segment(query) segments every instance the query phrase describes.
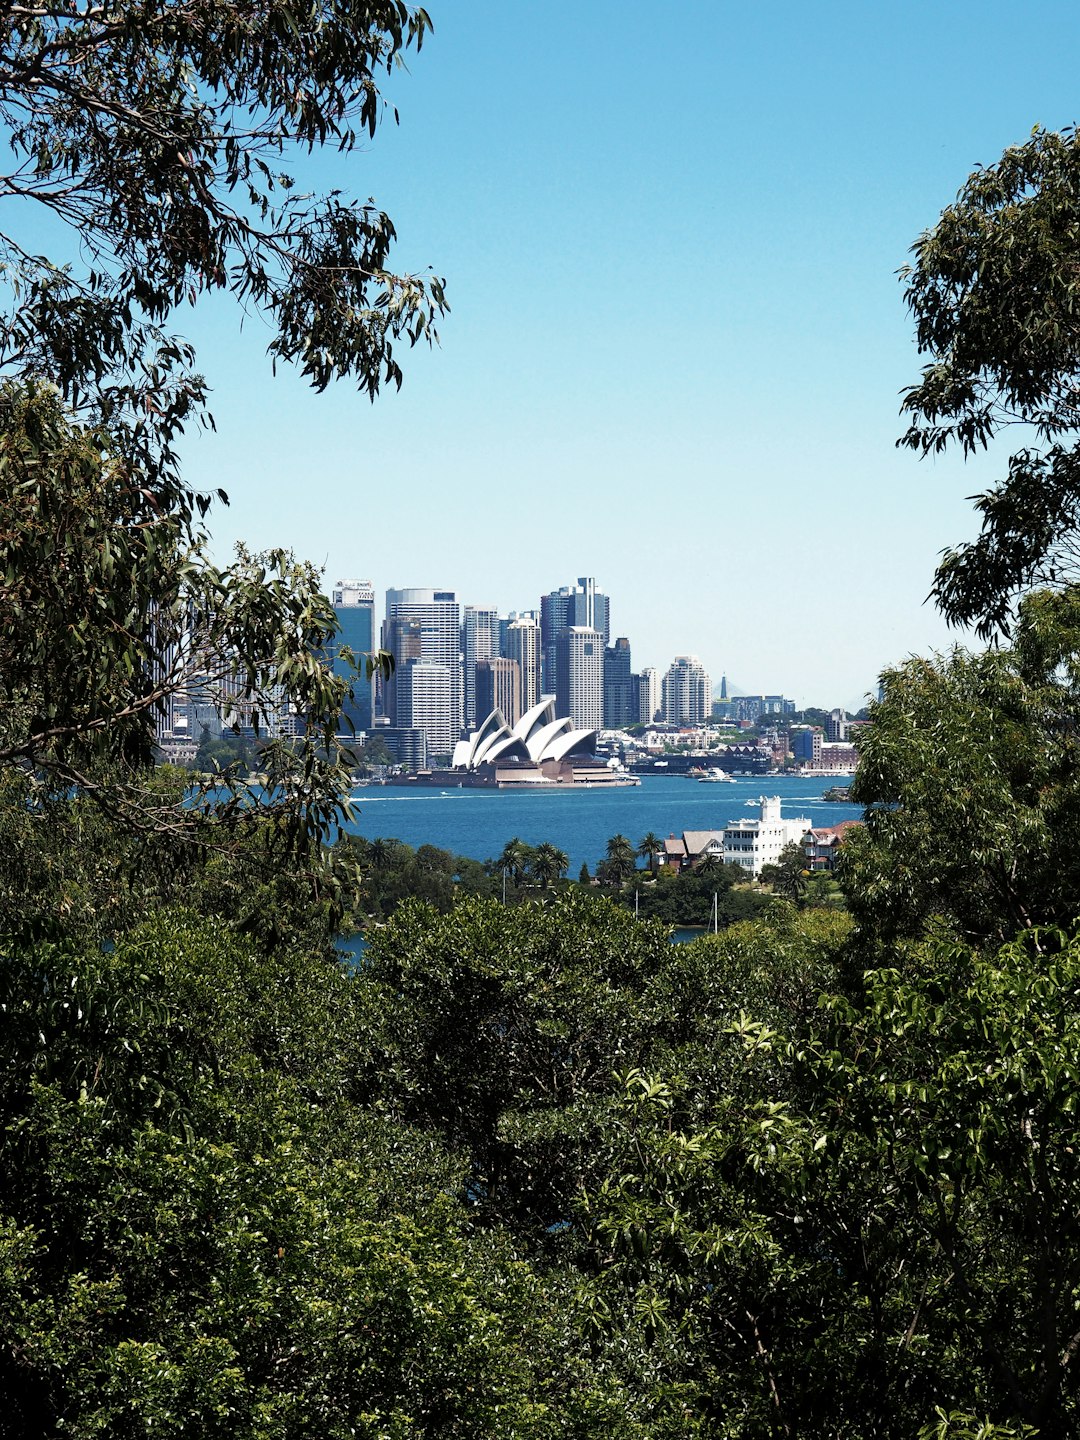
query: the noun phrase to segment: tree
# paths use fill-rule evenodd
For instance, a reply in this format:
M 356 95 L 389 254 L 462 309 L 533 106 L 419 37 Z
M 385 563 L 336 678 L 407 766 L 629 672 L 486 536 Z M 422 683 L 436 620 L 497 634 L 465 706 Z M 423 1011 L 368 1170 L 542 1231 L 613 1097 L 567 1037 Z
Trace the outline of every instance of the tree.
M 504 846 L 495 866 L 508 875 L 515 886 L 521 885 L 532 859 L 532 849 L 518 837 L 512 837 Z
M 221 1431 L 245 1440 L 319 1433 L 368 1436 L 551 1436 L 546 1416 L 557 1413 L 577 1435 L 636 1437 L 615 1377 L 601 1378 L 567 1320 L 574 1298 L 562 1275 L 531 1273 L 497 1237 L 477 1235 L 458 1191 L 461 1167 L 433 1139 L 365 1111 L 352 1099 L 358 980 L 300 947 L 269 956 L 256 944 L 171 908 L 108 951 L 71 941 L 5 951 L 0 987 L 0 1365 L 5 1433 L 139 1436 Z
M 919 383 L 906 392 L 903 405 L 911 421 L 901 443 L 925 455 L 957 445 L 966 455 L 989 446 L 1004 428 L 1021 422 L 1037 440 L 1009 457 L 1006 477 L 975 501 L 983 526 L 976 542 L 947 551 L 935 577 L 934 597 L 952 623 L 976 625 L 982 637 L 1009 630 L 1015 598 L 1033 586 L 1076 579 L 1080 547 L 1080 416 L 1076 388 L 1080 359 L 1080 285 L 1075 266 L 1075 231 L 1080 218 L 1080 139 L 1073 128 L 1058 134 L 1036 129 L 1027 143 L 1008 149 L 997 163 L 974 173 L 936 225 L 915 244 L 915 262 L 906 272 L 906 298 L 914 316 L 919 349 L 930 356 Z
M 1072 588 L 1056 595 L 1046 591 L 1027 597 L 1019 607 L 1013 647 L 972 654 L 959 650 L 935 660 L 912 660 L 884 675 L 884 694 L 860 740 L 860 762 L 851 797 L 868 807 L 865 824 L 851 832 L 844 845 L 837 874 L 864 935 L 885 938 L 921 936 L 935 915 L 958 937 L 973 943 L 1001 944 L 1030 925 L 1071 925 L 1076 915 L 1080 881 L 1074 838 L 1080 806 L 1080 769 L 1075 717 L 1080 707 L 1080 593 Z
M 265 784 L 235 798 L 239 806 L 269 799 L 302 818 L 289 840 L 329 835 L 348 785 L 335 741 L 342 685 L 316 657 L 335 633 L 332 612 L 312 572 L 279 551 L 219 570 L 204 557 L 202 523 L 209 499 L 189 493 L 177 469 L 176 440 L 186 425 L 204 419 L 205 388 L 190 348 L 166 333 L 175 310 L 222 289 L 271 320 L 271 360 L 294 362 L 317 389 L 338 375 L 352 377 L 369 394 L 402 378 L 394 347 L 429 337 L 444 303 L 441 282 L 394 274 L 387 266 L 394 228 L 386 215 L 338 194 L 311 196 L 293 162 L 324 143 L 346 150 L 375 129 L 382 108 L 376 78 L 429 30 L 427 14 L 394 0 L 299 8 L 285 0 L 247 10 L 206 0 L 184 7 L 150 0 L 142 6 L 13 10 L 0 45 L 0 107 L 14 159 L 0 179 L 6 204 L 0 258 L 7 287 L 0 323 L 0 400 L 6 479 L 0 539 L 0 606 L 16 620 L 0 662 L 4 680 L 0 761 L 28 766 L 107 799 L 93 766 L 107 762 L 122 782 L 110 799 L 135 823 L 182 823 L 146 813 L 136 773 L 148 763 L 154 715 L 196 673 L 205 692 L 229 692 L 243 727 L 259 731 L 283 690 L 300 709 L 314 744 L 264 753 Z M 71 227 L 73 263 L 37 254 L 35 220 L 41 211 Z
M 534 849 L 531 862 L 533 873 L 543 890 L 563 878 L 569 865 L 569 857 L 562 851 L 548 842 L 543 842 Z
M 425 338 L 444 305 L 441 282 L 394 274 L 387 266 L 395 228 L 384 213 L 339 194 L 312 195 L 294 164 L 323 145 L 346 151 L 374 133 L 383 108 L 377 81 L 409 46 L 419 47 L 431 25 L 425 12 L 395 0 L 345 0 L 342 4 L 299 6 L 283 0 L 248 9 L 204 0 L 180 8 L 160 0 L 135 6 L 13 10 L 0 49 L 0 103 L 13 160 L 0 178 L 0 193 L 9 198 L 0 248 L 8 292 L 8 313 L 0 325 L 0 373 L 23 382 L 46 376 L 91 424 L 105 424 L 126 462 L 149 477 L 156 499 L 186 505 L 176 483 L 172 442 L 179 428 L 199 413 L 206 387 L 192 371 L 193 354 L 162 329 L 175 309 L 213 291 L 227 291 L 271 321 L 270 356 L 294 364 L 320 390 L 336 375 L 350 375 L 373 397 L 382 381 L 401 382 L 394 342 Z M 28 242 L 42 211 L 70 227 L 79 265 L 49 260 Z
M 791 841 L 783 850 L 775 863 L 763 867 L 760 877 L 763 884 L 770 885 L 776 893 L 793 902 L 798 902 L 805 896 L 807 888 L 806 857 L 801 845 Z
M 608 839 L 605 859 L 601 862 L 604 872 L 604 878 L 614 885 L 620 885 L 632 876 L 636 868 L 634 847 L 628 838 L 620 833 Z
M 9 621 L 0 640 L 0 765 L 18 766 L 37 776 L 40 797 L 75 786 L 139 829 L 170 828 L 179 840 L 212 815 L 229 826 L 254 824 L 252 802 L 289 820 L 281 839 L 294 847 L 332 833 L 348 789 L 348 767 L 334 734 L 347 683 L 319 659 L 337 624 L 314 571 L 281 551 L 258 557 L 241 550 L 231 567 L 213 566 L 176 512 L 146 517 L 147 499 L 107 435 L 78 427 L 50 389 L 0 387 L 0 459 L 7 479 L 0 495 L 0 602 Z M 146 784 L 157 717 L 171 695 L 191 687 L 260 738 L 259 757 L 263 781 L 253 790 L 239 772 L 207 776 L 187 807 L 160 809 Z M 286 693 L 314 743 L 299 748 L 273 737 L 268 721 Z
M 664 853 L 664 841 L 650 830 L 639 842 L 637 849 L 637 855 L 646 859 L 650 873 L 655 872 L 657 857 Z

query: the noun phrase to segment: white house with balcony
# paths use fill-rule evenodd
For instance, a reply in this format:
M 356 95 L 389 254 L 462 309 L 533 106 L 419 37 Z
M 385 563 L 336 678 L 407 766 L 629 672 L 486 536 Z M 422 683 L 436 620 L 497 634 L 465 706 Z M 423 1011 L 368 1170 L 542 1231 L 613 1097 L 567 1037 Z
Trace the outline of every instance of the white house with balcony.
M 759 800 L 759 815 L 755 818 L 740 819 L 729 823 L 723 831 L 723 858 L 726 863 L 737 865 L 754 877 L 758 876 L 763 866 L 776 863 L 785 847 L 791 843 L 801 843 L 804 835 L 812 829 L 812 821 L 806 817 L 782 817 L 780 796 L 767 797 L 762 796 Z

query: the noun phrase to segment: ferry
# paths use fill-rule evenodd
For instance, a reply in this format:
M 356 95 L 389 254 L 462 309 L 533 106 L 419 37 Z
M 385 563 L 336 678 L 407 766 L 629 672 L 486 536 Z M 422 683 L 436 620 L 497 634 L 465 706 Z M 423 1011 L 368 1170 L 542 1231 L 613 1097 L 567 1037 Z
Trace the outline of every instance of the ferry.
M 736 783 L 733 777 L 718 767 L 711 767 L 702 774 L 698 776 L 699 783 Z

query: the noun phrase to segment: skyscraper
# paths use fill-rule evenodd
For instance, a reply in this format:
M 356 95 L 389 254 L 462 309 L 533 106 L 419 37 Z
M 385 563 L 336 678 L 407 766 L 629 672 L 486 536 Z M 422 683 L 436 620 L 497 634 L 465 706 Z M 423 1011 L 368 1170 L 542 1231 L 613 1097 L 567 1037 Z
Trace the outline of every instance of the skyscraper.
M 569 716 L 575 728 L 600 730 L 603 724 L 603 659 L 604 649 L 602 635 L 594 628 L 582 626 L 568 626 L 559 632 L 556 643 L 556 715 Z
M 658 673 L 654 667 L 644 667 L 637 677 L 637 722 L 644 724 L 650 724 L 658 718 L 661 712 L 662 692 L 661 681 Z
M 577 585 L 562 587 L 541 597 L 542 686 L 545 693 L 558 693 L 556 673 L 557 669 L 556 646 L 560 632 L 568 626 L 596 629 L 600 635 L 602 646 L 608 643 L 610 632 L 610 610 L 608 597 L 596 587 L 596 581 L 590 577 L 579 577 Z
M 393 725 L 419 727 L 425 733 L 429 755 L 433 760 L 450 755 L 462 730 L 463 700 L 462 669 L 460 657 L 460 610 L 455 592 L 421 587 L 388 590 L 382 644 L 395 656 L 396 672 L 385 689 L 385 711 Z
M 542 649 L 541 662 L 542 670 L 541 681 L 544 694 L 557 694 L 556 669 L 556 642 L 558 635 L 573 621 L 569 586 L 558 590 L 541 596 L 541 643 Z
M 709 718 L 711 713 L 711 691 L 708 676 L 697 656 L 677 656 L 665 675 L 662 684 L 662 710 L 665 723 L 698 723 Z
M 354 696 L 344 702 L 343 715 L 358 732 L 371 729 L 373 712 L 373 683 L 364 676 L 364 657 L 374 649 L 374 611 L 375 593 L 371 582 L 366 580 L 338 580 L 332 591 L 332 600 L 338 623 L 338 634 L 330 655 L 335 674 L 352 679 Z M 348 647 L 359 670 L 354 670 L 339 654 L 343 647 Z
M 496 656 L 488 660 L 478 661 L 476 668 L 476 690 L 477 728 L 497 707 L 509 727 L 515 725 L 522 713 L 520 670 L 517 660 Z
M 467 730 L 473 730 L 486 716 L 478 714 L 476 697 L 476 673 L 478 664 L 498 655 L 498 612 L 493 608 L 465 606 L 462 623 L 462 642 L 464 686 L 464 725 Z
M 605 728 L 620 729 L 637 721 L 637 708 L 635 702 L 634 679 L 631 672 L 631 654 L 629 640 L 625 637 L 618 637 L 613 645 L 605 648 L 604 655 L 603 688 L 603 715 Z
M 541 628 L 536 618 L 522 616 L 511 621 L 507 626 L 504 653 L 505 657 L 516 661 L 520 672 L 522 713 L 536 705 L 541 697 Z

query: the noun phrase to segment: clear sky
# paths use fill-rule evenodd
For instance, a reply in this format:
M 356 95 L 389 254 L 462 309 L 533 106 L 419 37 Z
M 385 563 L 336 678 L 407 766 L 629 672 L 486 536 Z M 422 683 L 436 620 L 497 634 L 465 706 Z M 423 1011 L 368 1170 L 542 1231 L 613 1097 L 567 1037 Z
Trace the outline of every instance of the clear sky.
M 926 462 L 896 450 L 899 393 L 919 372 L 896 270 L 976 164 L 990 162 L 1038 123 L 1057 128 L 1080 117 L 1080 9 L 1069 3 L 742 3 L 690 0 L 680 6 L 624 0 L 429 0 L 435 33 L 391 87 L 400 113 L 362 153 L 320 159 L 313 179 L 378 201 L 398 226 L 397 266 L 445 275 L 451 307 L 438 349 L 407 355 L 405 387 L 370 404 L 344 384 L 319 397 L 289 374 L 271 380 L 264 329 L 222 302 L 178 320 L 199 345 L 218 429 L 185 442 L 187 479 L 199 488 L 223 485 L 233 502 L 211 520 L 221 557 L 237 537 L 259 547 L 282 543 L 324 567 L 328 584 L 345 575 L 387 586 L 453 587 L 462 602 L 533 609 L 542 592 L 591 574 L 611 597 L 612 633 L 629 635 L 635 669 L 690 652 L 745 691 L 781 691 L 809 704 L 858 703 L 884 665 L 952 643 L 926 597 L 939 550 L 976 533 L 968 496 L 998 474 L 1002 456 L 965 466 L 958 457 Z

